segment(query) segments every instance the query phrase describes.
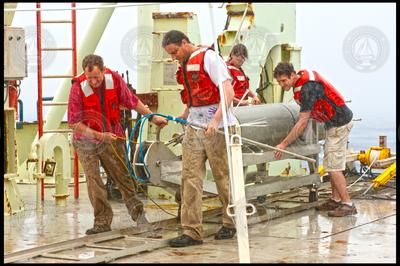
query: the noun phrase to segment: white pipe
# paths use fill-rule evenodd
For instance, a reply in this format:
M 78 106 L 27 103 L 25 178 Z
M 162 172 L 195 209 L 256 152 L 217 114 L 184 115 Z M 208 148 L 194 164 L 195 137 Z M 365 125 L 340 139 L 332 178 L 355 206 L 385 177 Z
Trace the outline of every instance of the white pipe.
M 387 159 L 376 160 L 374 165 L 372 166 L 375 167 L 383 167 L 391 165 L 395 160 L 396 162 L 396 156 L 391 156 L 393 157 L 385 158 Z
M 254 205 L 250 204 L 246 204 L 246 198 L 244 186 L 245 184 L 243 171 L 242 148 L 242 144 L 240 135 L 232 135 L 231 138 L 232 163 L 234 176 L 233 183 L 236 183 L 233 187 L 232 195 L 233 199 L 233 204 L 227 207 L 230 211 L 230 207 L 234 207 L 234 215 L 228 211 L 228 216 L 234 216 L 235 218 L 237 233 L 237 237 L 240 263 L 250 263 L 250 256 L 249 247 L 248 232 L 247 215 L 255 214 L 255 209 Z M 247 214 L 247 205 L 251 206 L 253 210 L 252 213 Z M 238 141 L 234 142 L 234 138 L 238 138 Z
M 230 143 L 227 121 L 226 109 L 231 107 L 227 105 L 225 98 L 225 92 L 220 78 L 219 68 L 216 67 L 220 97 L 220 104 L 222 108 L 222 114 L 224 129 L 226 146 L 228 158 L 229 172 L 229 176 L 231 187 L 231 191 L 233 192 L 233 196 L 235 211 L 235 219 L 236 223 L 239 254 L 239 259 L 241 263 L 250 263 L 250 259 L 246 212 L 246 198 L 241 196 L 245 193 L 244 187 L 242 158 L 236 158 L 235 162 L 232 161 L 231 150 L 234 147 Z M 212 31 L 212 35 L 214 39 L 215 59 L 217 63 L 219 59 L 219 49 L 214 27 L 214 18 L 212 10 L 212 4 L 209 2 L 209 9 Z M 233 174 L 233 165 L 235 165 L 236 172 Z M 242 176 L 242 184 L 240 181 L 240 173 Z M 239 137 L 240 143 L 241 143 L 240 135 Z M 241 150 L 241 144 L 239 146 Z
M 41 189 L 43 180 L 42 171 L 41 167 L 42 161 L 40 154 L 41 150 L 40 151 L 41 146 L 38 140 L 32 144 L 31 150 L 31 154 L 32 158 L 36 159 L 36 173 L 33 174 L 34 180 L 36 180 L 36 206 L 37 210 L 41 210 L 42 205 L 41 204 Z
M 137 31 L 137 36 L 135 36 L 138 44 L 143 43 L 147 43 L 149 36 L 154 36 L 152 35 L 153 29 L 153 20 L 152 16 L 153 12 L 159 12 L 160 8 L 159 3 L 158 5 L 146 6 L 142 6 L 138 7 L 137 12 L 137 29 L 142 29 Z M 137 89 L 137 93 L 147 93 L 151 92 L 151 64 L 148 69 L 141 69 L 139 66 L 139 44 L 136 51 L 138 51 L 136 61 L 137 59 L 136 71 Z M 149 123 L 146 123 L 143 127 L 142 138 L 148 139 L 149 129 Z M 149 54 L 148 59 L 151 63 L 153 55 L 153 41 L 150 42 L 150 47 L 147 47 Z M 156 109 L 151 111 L 156 112 Z M 143 32 L 148 31 L 149 32 Z
M 137 12 L 137 28 L 142 30 L 137 31 L 137 36 L 135 36 L 138 44 L 143 43 L 147 43 L 149 36 L 154 36 L 152 35 L 153 29 L 153 22 L 152 13 L 159 12 L 161 6 L 157 5 L 153 5 L 151 6 L 144 6 L 138 7 Z M 140 93 L 146 93 L 151 92 L 151 68 L 142 70 L 144 69 L 139 68 L 139 63 L 136 68 L 137 70 L 137 87 Z M 153 56 L 153 42 L 151 42 L 149 47 L 146 48 L 149 53 L 150 57 L 149 59 L 151 60 Z M 138 59 L 139 61 L 139 53 L 137 53 Z M 137 49 L 139 52 L 139 44 Z M 148 30 L 148 33 L 143 31 Z
M 93 16 L 92 20 L 87 28 L 86 32 L 82 41 L 77 53 L 77 64 L 78 74 L 83 71 L 81 67 L 81 62 L 85 56 L 94 52 L 109 21 L 113 13 L 114 8 L 109 9 L 98 10 L 96 14 Z M 44 130 L 55 129 L 59 127 L 61 121 L 64 116 L 68 106 L 54 106 L 49 109 L 45 119 Z M 54 97 L 53 102 L 63 102 L 68 101 L 69 93 L 71 85 L 71 79 L 65 79 L 57 91 Z M 68 73 L 72 73 L 72 65 L 71 67 Z

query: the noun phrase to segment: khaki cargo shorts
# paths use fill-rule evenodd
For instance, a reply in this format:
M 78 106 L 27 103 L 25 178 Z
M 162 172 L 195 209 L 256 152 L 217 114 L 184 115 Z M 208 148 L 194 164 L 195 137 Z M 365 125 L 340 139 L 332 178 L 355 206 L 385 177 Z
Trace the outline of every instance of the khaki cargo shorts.
M 323 167 L 326 172 L 337 171 L 344 171 L 346 164 L 346 152 L 348 137 L 352 127 L 353 127 L 353 123 L 351 120 L 348 124 L 338 127 L 334 127 L 326 131 L 326 137 L 325 139 L 324 150 Z

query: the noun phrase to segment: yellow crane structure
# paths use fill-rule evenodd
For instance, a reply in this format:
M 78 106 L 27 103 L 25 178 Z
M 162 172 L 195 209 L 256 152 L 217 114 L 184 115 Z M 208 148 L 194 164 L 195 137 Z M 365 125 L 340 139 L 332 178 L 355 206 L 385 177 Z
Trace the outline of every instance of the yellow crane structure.
M 373 187 L 376 188 L 382 185 L 385 185 L 389 180 L 395 176 L 396 176 L 396 162 L 395 162 L 390 166 L 383 172 L 373 180 L 372 179 L 373 185 Z

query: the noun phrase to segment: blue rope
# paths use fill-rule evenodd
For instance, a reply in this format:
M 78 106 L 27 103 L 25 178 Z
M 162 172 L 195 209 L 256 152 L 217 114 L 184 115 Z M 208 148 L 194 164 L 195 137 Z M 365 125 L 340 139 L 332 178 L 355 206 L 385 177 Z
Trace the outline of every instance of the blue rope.
M 186 120 L 168 115 L 158 114 L 146 114 L 148 115 L 143 115 L 135 124 L 135 125 L 132 130 L 128 140 L 127 143 L 127 148 L 126 159 L 128 166 L 129 172 L 131 176 L 132 177 L 142 183 L 144 183 L 148 181 L 150 176 L 150 173 L 144 161 L 144 158 L 142 144 L 142 133 L 145 122 L 155 115 L 166 118 L 168 120 L 183 124 L 187 124 Z M 135 175 L 130 163 L 128 155 L 130 152 L 130 147 L 133 134 L 139 124 L 141 124 L 139 130 L 139 155 L 142 163 L 146 172 L 149 177 L 145 179 L 142 179 L 136 176 Z
M 129 138 L 127 142 L 127 152 L 125 157 L 126 161 L 126 163 L 128 166 L 129 172 L 131 177 L 137 180 L 142 183 L 145 183 L 147 180 L 142 179 L 138 177 L 134 174 L 134 172 L 130 163 L 128 154 L 130 154 L 130 146 L 133 135 L 138 125 L 142 122 L 142 118 L 140 118 L 135 124 L 135 125 L 132 130 Z

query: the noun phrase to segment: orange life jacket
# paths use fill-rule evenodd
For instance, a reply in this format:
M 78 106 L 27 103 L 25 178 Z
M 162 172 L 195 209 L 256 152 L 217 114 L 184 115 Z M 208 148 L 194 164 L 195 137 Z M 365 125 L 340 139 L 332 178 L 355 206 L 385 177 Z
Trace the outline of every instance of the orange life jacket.
M 316 101 L 311 111 L 310 116 L 320 122 L 325 122 L 329 120 L 334 116 L 335 112 L 335 108 L 332 106 L 333 104 L 340 107 L 345 105 L 344 100 L 342 95 L 336 90 L 334 86 L 325 79 L 316 71 L 301 70 L 296 74 L 300 75 L 294 87 L 294 98 L 299 104 L 301 99 L 301 89 L 304 84 L 309 81 L 318 81 L 323 85 L 324 89 L 324 98 Z
M 204 69 L 204 57 L 207 50 L 212 48 L 206 47 L 199 49 L 192 53 L 190 57 L 186 63 L 179 67 L 176 74 L 177 82 L 183 85 L 184 89 L 181 92 L 181 98 L 182 102 L 188 105 L 188 107 L 195 106 L 193 107 L 204 106 L 219 103 L 220 101 L 220 97 L 218 88 L 212 81 L 209 75 Z
M 103 132 L 103 123 L 102 108 L 100 100 L 89 84 L 84 73 L 83 73 L 73 78 L 73 80 L 79 83 L 84 96 L 83 99 L 83 109 L 84 113 L 82 122 L 91 128 L 99 132 Z M 104 98 L 105 132 L 110 132 L 113 126 L 120 122 L 120 116 L 119 101 L 115 84 L 117 84 L 117 79 L 113 76 L 112 71 L 107 68 L 104 68 L 104 77 L 105 89 Z
M 245 74 L 241 68 L 238 68 L 232 65 L 231 63 L 227 62 L 227 66 L 233 78 L 232 84 L 235 93 L 235 97 L 241 99 L 245 93 L 248 88 L 249 90 L 249 79 Z M 248 94 L 247 94 L 244 99 L 248 99 Z

